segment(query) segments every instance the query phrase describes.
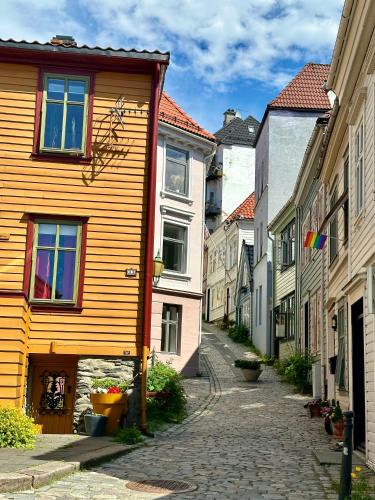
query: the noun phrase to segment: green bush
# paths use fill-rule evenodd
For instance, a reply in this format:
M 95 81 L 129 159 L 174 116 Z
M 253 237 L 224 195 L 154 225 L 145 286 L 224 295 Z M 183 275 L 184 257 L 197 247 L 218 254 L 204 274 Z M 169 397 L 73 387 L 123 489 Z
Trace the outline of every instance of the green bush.
M 241 343 L 245 344 L 249 343 L 249 332 L 248 328 L 244 325 L 240 324 L 241 325 L 235 325 L 229 328 L 228 335 L 233 341 L 237 343 Z
M 147 398 L 147 412 L 150 430 L 160 428 L 166 423 L 180 423 L 186 416 L 186 405 L 187 401 L 183 384 L 183 377 L 169 365 L 161 362 L 157 361 L 153 367 L 148 371 L 147 387 L 147 391 L 163 393 L 167 393 L 166 397 L 154 398 Z
M 114 438 L 115 441 L 120 442 L 126 444 L 136 444 L 144 441 L 144 439 L 139 429 L 134 425 L 135 426 L 124 428 L 126 429 L 121 429 L 117 430 L 115 435 Z
M 0 448 L 25 448 L 30 449 L 35 446 L 35 437 L 37 433 L 37 428 L 32 418 L 24 414 L 20 408 L 0 408 Z
M 251 369 L 256 370 L 260 369 L 261 363 L 261 362 L 257 360 L 238 359 L 236 360 L 235 361 L 235 367 L 241 368 L 244 369 Z
M 297 352 L 292 354 L 288 357 L 274 365 L 278 373 L 286 379 L 289 383 L 293 384 L 301 391 L 305 391 L 310 387 L 309 377 L 312 366 L 312 358 L 310 354 L 306 353 L 299 353 Z

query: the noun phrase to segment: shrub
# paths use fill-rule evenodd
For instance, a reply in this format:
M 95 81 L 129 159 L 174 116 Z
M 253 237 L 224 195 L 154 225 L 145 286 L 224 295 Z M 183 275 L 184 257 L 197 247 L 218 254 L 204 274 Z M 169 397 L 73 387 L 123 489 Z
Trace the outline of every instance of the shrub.
M 186 405 L 187 401 L 183 384 L 183 377 L 169 365 L 158 361 L 148 372 L 147 387 L 147 391 L 164 392 L 168 394 L 166 397 L 156 398 L 148 398 L 147 403 L 147 411 L 150 427 L 155 429 L 163 426 L 163 424 L 171 422 L 178 423 L 182 421 L 186 416 Z
M 114 440 L 125 444 L 136 444 L 144 441 L 144 439 L 139 429 L 134 425 L 135 426 L 124 428 L 126 429 L 118 429 L 114 437 Z
M 312 366 L 312 359 L 310 354 L 306 353 L 296 353 L 291 354 L 288 358 L 278 362 L 275 366 L 278 373 L 282 376 L 290 383 L 294 384 L 298 390 L 305 391 L 310 385 L 309 381 L 309 377 Z
M 248 328 L 244 325 L 240 324 L 241 325 L 235 325 L 230 328 L 228 332 L 228 335 L 234 342 L 239 343 L 245 343 L 245 344 L 249 342 L 249 332 Z
M 275 358 L 267 355 L 262 355 L 261 358 L 261 363 L 267 366 L 273 366 L 275 362 Z
M 38 432 L 37 427 L 34 423 L 34 420 L 30 417 L 24 414 L 20 408 L 0 408 L 0 448 L 25 448 L 30 449 L 34 447 L 35 443 L 35 437 Z
M 236 360 L 235 361 L 235 367 L 241 368 L 244 369 L 251 369 L 256 370 L 260 369 L 261 363 L 261 362 L 257 360 L 238 359 Z

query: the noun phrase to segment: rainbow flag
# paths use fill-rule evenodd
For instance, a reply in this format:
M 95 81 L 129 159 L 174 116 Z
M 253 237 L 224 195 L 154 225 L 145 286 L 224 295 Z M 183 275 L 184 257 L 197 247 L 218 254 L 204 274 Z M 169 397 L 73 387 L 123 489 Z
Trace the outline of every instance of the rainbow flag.
M 325 243 L 327 239 L 327 235 L 316 233 L 318 232 L 308 231 L 304 244 L 304 247 L 311 248 L 313 248 L 321 250 L 324 248 Z

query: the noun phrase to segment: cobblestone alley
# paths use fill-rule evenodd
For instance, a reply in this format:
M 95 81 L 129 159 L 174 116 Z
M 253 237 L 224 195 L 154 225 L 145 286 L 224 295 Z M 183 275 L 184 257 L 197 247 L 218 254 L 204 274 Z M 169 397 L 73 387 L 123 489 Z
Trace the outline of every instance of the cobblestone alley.
M 194 484 L 198 488 L 190 493 L 171 495 L 177 499 L 288 499 L 293 500 L 314 499 L 337 499 L 330 486 L 330 480 L 324 468 L 318 465 L 312 453 L 313 448 L 326 447 L 329 441 L 320 419 L 309 419 L 303 407 L 303 397 L 294 394 L 290 386 L 279 382 L 272 369 L 265 367 L 258 383 L 243 382 L 241 372 L 233 367 L 234 360 L 245 352 L 246 348 L 233 343 L 221 332 L 207 326 L 212 332 L 202 334 L 202 355 L 205 372 L 202 377 L 187 381 L 190 415 L 184 423 L 149 440 L 148 445 L 118 459 L 90 470 L 77 473 L 38 490 L 4 495 L 0 498 L 23 500 L 34 498 L 46 500 L 78 498 L 99 499 L 120 499 L 167 498 L 162 494 L 139 493 L 126 488 L 128 480 L 159 479 L 183 480 Z

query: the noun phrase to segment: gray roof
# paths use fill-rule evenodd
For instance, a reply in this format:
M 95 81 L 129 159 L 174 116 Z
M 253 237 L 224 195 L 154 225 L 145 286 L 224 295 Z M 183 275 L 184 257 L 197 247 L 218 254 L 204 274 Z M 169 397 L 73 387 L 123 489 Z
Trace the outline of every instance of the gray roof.
M 260 123 L 253 117 L 250 115 L 244 119 L 238 117 L 234 118 L 231 122 L 217 131 L 214 135 L 217 143 L 222 144 L 234 145 L 234 144 L 254 146 L 257 133 Z M 254 131 L 250 132 L 248 127 L 253 127 Z
M 69 54 L 106 56 L 124 58 L 151 60 L 159 62 L 168 62 L 170 57 L 170 52 L 161 52 L 156 50 L 151 52 L 146 50 L 138 50 L 134 48 L 130 49 L 116 49 L 109 47 L 105 48 L 97 47 L 99 46 L 91 47 L 84 45 L 78 46 L 64 45 L 66 44 L 58 45 L 52 44 L 51 42 L 43 43 L 36 41 L 32 42 L 28 42 L 24 40 L 18 41 L 11 39 L 0 39 L 0 48 L 10 48 L 42 51 L 46 52 L 67 53 Z

